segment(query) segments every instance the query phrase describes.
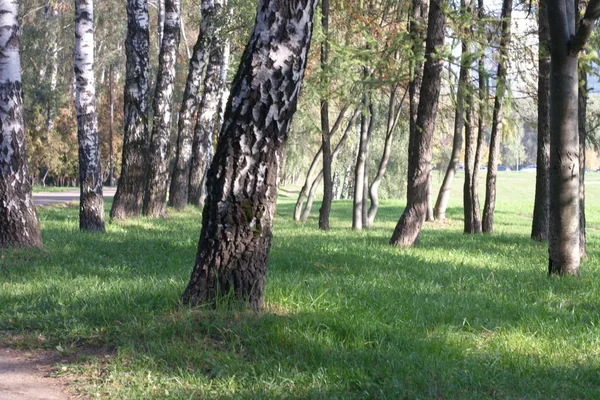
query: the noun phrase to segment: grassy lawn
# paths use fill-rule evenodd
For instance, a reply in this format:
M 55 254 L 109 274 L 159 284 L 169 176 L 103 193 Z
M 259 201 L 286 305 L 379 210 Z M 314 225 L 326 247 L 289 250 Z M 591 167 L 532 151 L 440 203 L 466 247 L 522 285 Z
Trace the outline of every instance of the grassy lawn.
M 49 186 L 45 186 L 33 185 L 32 188 L 33 193 L 40 193 L 55 192 L 74 191 L 72 190 L 78 191 L 80 187 L 71 187 Z
M 225 300 L 214 309 L 181 307 L 179 300 L 191 272 L 199 232 L 200 212 L 192 209 L 180 213 L 170 210 L 170 220 L 140 220 L 108 224 L 106 235 L 79 233 L 77 207 L 40 209 L 45 251 L 20 250 L 0 252 L 0 342 L 23 347 L 55 348 L 65 356 L 58 373 L 77 377 L 79 391 L 102 398 L 153 399 L 221 398 L 226 399 L 286 398 L 529 399 L 600 398 L 600 174 L 587 174 L 588 260 L 583 264 L 581 278 L 547 278 L 547 246 L 529 240 L 534 191 L 534 173 L 501 173 L 494 235 L 462 235 L 462 173 L 456 180 L 446 223 L 426 223 L 418 248 L 396 249 L 387 244 L 404 204 L 399 201 L 383 201 L 374 229 L 364 232 L 351 231 L 351 204 L 347 201 L 334 202 L 331 233 L 317 230 L 318 205 L 306 225 L 296 224 L 290 219 L 296 197 L 283 191 L 279 200 L 267 287 L 265 312 L 259 315 L 240 309 Z

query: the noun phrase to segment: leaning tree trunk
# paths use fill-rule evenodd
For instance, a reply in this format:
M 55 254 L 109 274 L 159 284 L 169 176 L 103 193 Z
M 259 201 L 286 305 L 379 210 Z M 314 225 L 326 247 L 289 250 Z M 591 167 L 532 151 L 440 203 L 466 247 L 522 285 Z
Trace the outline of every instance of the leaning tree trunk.
M 414 132 L 409 139 L 408 179 L 407 188 L 407 205 L 393 233 L 390 243 L 397 246 L 410 246 L 418 241 L 421 228 L 426 216 L 428 185 L 431 168 L 432 144 L 432 137 L 435 126 L 435 121 L 441 84 L 442 63 L 439 58 L 439 54 L 444 44 L 444 35 L 446 18 L 442 9 L 445 5 L 444 1 L 436 2 L 431 2 L 429 13 L 425 54 L 426 54 L 416 125 Z
M 197 107 L 200 100 L 200 87 L 208 55 L 215 44 L 217 32 L 217 24 L 215 20 L 220 16 L 223 5 L 223 0 L 202 0 L 202 21 L 196 43 L 193 50 L 193 54 L 189 64 L 187 80 L 179 113 L 178 126 L 178 136 L 176 144 L 175 163 L 170 184 L 169 197 L 169 205 L 179 210 L 184 209 L 188 201 L 188 189 L 191 160 L 192 156 L 193 128 Z
M 498 63 L 497 84 L 493 113 L 492 130 L 490 140 L 487 175 L 486 180 L 486 194 L 483 215 L 482 229 L 484 233 L 493 233 L 494 214 L 496 198 L 496 185 L 498 158 L 502 129 L 503 109 L 503 103 L 506 90 L 507 81 L 506 77 L 507 73 L 507 64 L 509 56 L 508 48 L 510 43 L 510 29 L 513 0 L 504 0 L 502 8 L 502 32 L 500 44 L 500 58 Z
M 399 119 L 399 115 L 407 93 L 406 90 L 399 104 L 397 104 L 397 91 L 399 84 L 395 84 L 392 89 L 388 106 L 388 112 L 386 130 L 386 135 L 383 152 L 381 157 L 376 176 L 375 177 L 369 188 L 370 206 L 368 210 L 366 227 L 370 228 L 373 226 L 379 205 L 378 189 L 382 181 L 385 174 L 391 153 L 394 131 Z
M 301 189 L 294 209 L 293 219 L 297 222 L 301 220 L 301 216 L 303 208 L 304 201 L 306 200 L 310 188 L 313 181 L 311 181 L 311 177 L 318 168 L 318 162 L 323 153 L 322 143 L 318 151 L 313 158 L 306 176 L 304 184 Z
M 0 60 L 0 215 L 0 248 L 13 247 L 42 247 L 42 239 L 33 201 L 31 186 L 29 182 L 26 148 L 26 142 L 23 118 L 23 102 L 20 59 L 20 40 L 18 18 L 18 0 L 0 0 L 0 7 L 0 52 L 3 56 Z
M 116 192 L 110 214 L 111 218 L 122 219 L 140 216 L 143 200 L 148 140 L 148 92 L 149 88 L 148 75 L 149 48 L 148 7 L 147 0 L 128 0 L 127 6 L 128 22 L 128 29 L 126 41 L 126 78 L 124 94 L 124 130 L 121 171 Z
M 212 154 L 212 138 L 219 106 L 221 82 L 221 77 L 220 73 L 223 60 L 223 45 L 220 43 L 214 46 L 211 51 L 204 81 L 204 89 L 201 101 L 198 110 L 193 142 L 192 149 L 192 158 L 189 178 L 188 203 L 199 207 L 204 207 L 205 196 L 204 194 L 205 178 Z
M 469 45 L 465 39 L 462 40 L 462 48 L 461 63 L 458 84 L 456 95 L 456 106 L 455 113 L 453 142 L 450 159 L 442 184 L 440 188 L 434 209 L 434 218 L 442 221 L 446 219 L 446 211 L 451 192 L 452 185 L 460 159 L 463 143 L 463 130 L 465 123 L 465 99 L 468 80 L 471 78 L 469 73 L 470 69 Z M 462 2 L 464 8 L 464 0 Z
M 93 0 L 75 0 L 75 39 L 74 66 L 76 77 L 76 97 L 75 101 L 77 117 L 79 152 L 79 170 L 80 190 L 79 225 L 81 230 L 98 231 L 105 231 L 102 179 L 98 141 L 98 127 L 96 111 L 95 79 L 93 70 L 94 56 L 94 31 Z
M 579 193 L 580 211 L 579 234 L 580 257 L 583 259 L 587 258 L 586 239 L 585 192 L 585 164 L 586 158 L 585 154 L 586 140 L 587 102 L 588 97 L 587 86 L 587 72 L 584 70 L 580 70 L 580 82 L 578 100 L 578 120 L 579 142 Z
M 549 219 L 549 171 L 550 149 L 550 31 L 548 23 L 547 0 L 540 0 L 538 16 L 539 22 L 539 47 L 538 51 L 539 59 L 538 64 L 539 68 L 538 77 L 538 120 L 536 186 L 531 238 L 537 241 L 544 241 L 548 239 Z
M 280 2 L 260 0 L 254 29 L 244 54 L 233 87 L 216 153 L 208 174 L 208 198 L 205 206 L 196 262 L 187 288 L 183 297 L 183 302 L 194 304 L 213 300 L 231 293 L 257 311 L 263 306 L 268 255 L 272 239 L 272 226 L 277 194 L 277 179 L 281 156 L 296 106 L 308 54 L 315 9 L 317 1 L 295 0 Z
M 150 143 L 144 201 L 143 210 L 144 215 L 154 217 L 166 217 L 166 197 L 169 168 L 169 153 L 171 130 L 172 102 L 178 45 L 180 38 L 180 0 L 165 0 L 165 22 L 162 43 L 159 58 L 159 67 L 153 103 L 153 128 Z

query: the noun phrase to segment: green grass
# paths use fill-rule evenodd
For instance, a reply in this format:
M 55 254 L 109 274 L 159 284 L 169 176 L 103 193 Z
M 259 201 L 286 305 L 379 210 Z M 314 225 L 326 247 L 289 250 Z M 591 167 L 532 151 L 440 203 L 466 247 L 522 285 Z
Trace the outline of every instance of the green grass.
M 33 185 L 32 188 L 33 193 L 59 192 L 70 191 L 74 190 L 78 192 L 79 188 L 80 187 L 72 187 L 50 186 L 45 186 Z
M 364 232 L 350 231 L 351 204 L 347 201 L 334 202 L 331 233 L 317 230 L 318 203 L 306 225 L 291 222 L 295 196 L 282 191 L 279 199 L 267 287 L 265 312 L 257 316 L 225 301 L 214 310 L 185 308 L 178 303 L 190 275 L 199 231 L 200 211 L 171 212 L 170 220 L 141 220 L 108 224 L 106 235 L 82 234 L 77 229 L 77 207 L 39 209 L 46 250 L 4 251 L 0 257 L 0 340 L 17 346 L 57 348 L 66 359 L 59 372 L 77 376 L 79 389 L 92 396 L 127 399 L 204 398 L 234 399 L 279 398 L 535 399 L 600 398 L 600 283 L 599 276 L 600 174 L 588 174 L 587 203 L 589 259 L 583 264 L 581 278 L 550 278 L 546 277 L 547 247 L 529 240 L 534 174 L 510 173 L 501 174 L 494 235 L 462 235 L 461 174 L 455 184 L 446 223 L 426 223 L 419 247 L 398 250 L 387 244 L 402 209 L 402 201 L 384 201 L 374 229 Z

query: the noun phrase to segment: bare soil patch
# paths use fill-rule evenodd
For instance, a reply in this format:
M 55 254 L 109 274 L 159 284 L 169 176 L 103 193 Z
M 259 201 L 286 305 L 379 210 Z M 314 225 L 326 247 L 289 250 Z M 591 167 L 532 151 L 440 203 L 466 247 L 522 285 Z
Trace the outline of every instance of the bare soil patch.
M 69 400 L 77 398 L 67 392 L 67 379 L 51 377 L 56 365 L 60 360 L 56 353 L 42 350 L 28 351 L 5 347 L 0 347 L 0 399 L 5 400 Z

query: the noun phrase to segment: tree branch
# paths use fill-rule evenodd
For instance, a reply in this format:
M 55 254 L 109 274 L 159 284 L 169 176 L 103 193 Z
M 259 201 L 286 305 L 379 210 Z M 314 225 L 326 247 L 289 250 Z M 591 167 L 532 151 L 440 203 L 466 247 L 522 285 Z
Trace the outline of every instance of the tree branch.
M 569 56 L 576 56 L 583 48 L 590 36 L 595 22 L 600 16 L 600 0 L 590 0 L 583 18 L 580 20 L 578 28 L 574 37 L 569 44 Z

